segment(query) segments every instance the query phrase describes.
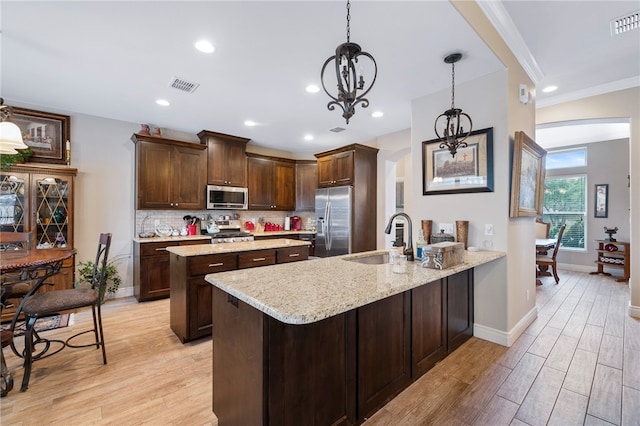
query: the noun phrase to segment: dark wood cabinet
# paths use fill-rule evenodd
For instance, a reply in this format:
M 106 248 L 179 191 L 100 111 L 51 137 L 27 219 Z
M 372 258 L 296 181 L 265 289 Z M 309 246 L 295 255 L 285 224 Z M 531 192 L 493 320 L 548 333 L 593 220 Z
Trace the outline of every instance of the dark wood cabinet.
M 172 246 L 202 244 L 206 244 L 211 241 L 205 238 L 204 240 L 182 241 L 147 243 L 134 242 L 134 295 L 139 302 L 152 300 L 169 297 L 170 293 L 170 258 L 166 248 Z
M 309 256 L 315 256 L 315 234 L 298 234 L 298 239 L 302 241 L 308 241 L 312 244 L 309 247 Z
M 163 209 L 200 210 L 204 209 L 205 203 L 206 169 L 207 159 L 206 146 L 198 144 L 148 136 L 134 134 L 131 139 L 136 145 L 136 196 L 138 209 Z
M 249 209 L 256 210 L 270 210 L 291 211 L 295 210 L 295 193 L 296 189 L 295 174 L 295 161 L 291 160 L 272 157 L 258 156 L 254 154 L 249 154 L 247 166 Z
M 296 211 L 315 211 L 315 191 L 316 193 L 318 179 L 317 174 L 318 169 L 317 162 L 313 161 L 306 161 L 300 160 L 296 162 L 296 175 L 295 179 L 296 185 L 296 194 L 295 198 L 296 202 Z
M 371 231 L 378 227 L 376 214 L 377 208 L 377 155 L 378 149 L 358 144 L 353 144 L 332 150 L 314 154 L 318 160 L 318 187 L 322 188 L 349 185 L 353 187 L 352 196 L 352 214 L 351 227 L 353 231 L 351 246 L 351 252 L 354 253 L 375 250 L 377 246 L 376 233 Z
M 357 310 L 358 374 L 358 418 L 363 419 L 367 418 L 392 399 L 411 383 L 411 293 L 408 291 L 364 306 Z
M 208 152 L 207 180 L 209 184 L 216 185 L 244 187 L 247 186 L 246 168 L 247 164 L 246 151 L 246 145 L 250 139 L 210 131 L 204 130 L 198 133 L 201 143 L 207 146 Z
M 447 355 L 446 288 L 446 279 L 441 279 L 411 290 L 412 296 L 412 375 L 415 380 L 432 368 Z
M 262 266 L 272 265 L 276 264 L 276 251 L 273 249 L 266 250 L 261 250 L 245 252 L 241 252 L 238 256 L 238 268 L 241 269 Z
M 473 307 L 473 269 L 470 269 L 447 277 L 447 350 L 449 354 L 473 335 L 474 314 Z

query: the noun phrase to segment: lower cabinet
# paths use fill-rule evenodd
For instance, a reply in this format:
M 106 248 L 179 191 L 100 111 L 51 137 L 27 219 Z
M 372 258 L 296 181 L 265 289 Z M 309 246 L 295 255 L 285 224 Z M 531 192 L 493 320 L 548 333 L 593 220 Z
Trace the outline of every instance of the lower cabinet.
M 213 408 L 220 424 L 241 425 L 302 425 L 355 425 L 363 422 L 471 336 L 473 328 L 473 270 L 468 270 L 312 324 L 296 325 L 282 323 L 215 287 L 212 291 L 214 348 L 213 353 Z
M 174 246 L 202 244 L 209 243 L 209 239 L 204 240 L 174 241 L 168 242 L 146 243 L 134 242 L 134 295 L 139 302 L 159 299 L 169 297 L 170 291 L 169 269 L 170 263 L 169 252 L 165 251 L 167 247 Z
M 171 253 L 170 260 L 170 328 L 183 343 L 207 336 L 212 335 L 212 292 L 213 286 L 204 279 L 206 275 L 214 273 L 275 264 L 299 260 L 306 260 L 308 256 L 308 248 L 303 246 L 289 248 L 260 250 L 232 253 L 182 257 Z M 298 253 L 292 257 L 288 255 Z

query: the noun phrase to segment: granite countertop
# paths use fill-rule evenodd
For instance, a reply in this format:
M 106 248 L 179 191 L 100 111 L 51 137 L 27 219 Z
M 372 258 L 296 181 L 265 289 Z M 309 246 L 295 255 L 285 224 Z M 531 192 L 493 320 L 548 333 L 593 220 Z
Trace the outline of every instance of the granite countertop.
M 445 277 L 495 260 L 505 256 L 503 252 L 489 251 L 465 252 L 464 263 L 445 270 L 424 269 L 419 262 L 407 262 L 406 273 L 399 274 L 392 272 L 392 265 L 386 264 L 375 265 L 358 263 L 346 260 L 387 252 L 381 250 L 370 252 L 317 259 L 256 268 L 210 274 L 205 277 L 208 282 L 257 309 L 284 323 L 295 324 L 303 324 L 312 323 L 365 305 Z
M 254 237 L 273 236 L 299 235 L 300 234 L 308 235 L 311 234 L 316 234 L 316 231 L 308 231 L 303 230 L 299 231 L 286 231 L 255 231 L 251 232 Z
M 145 243 L 168 242 L 176 241 L 199 240 L 211 240 L 211 235 L 188 235 L 186 236 L 178 236 L 160 237 L 158 236 L 147 238 L 134 237 L 133 241 L 139 243 Z
M 249 241 L 229 243 L 211 244 L 202 244 L 181 246 L 169 247 L 166 250 L 177 255 L 185 257 L 215 254 L 239 252 L 290 247 L 309 246 L 311 242 L 279 238 L 281 239 L 272 239 L 256 241 Z

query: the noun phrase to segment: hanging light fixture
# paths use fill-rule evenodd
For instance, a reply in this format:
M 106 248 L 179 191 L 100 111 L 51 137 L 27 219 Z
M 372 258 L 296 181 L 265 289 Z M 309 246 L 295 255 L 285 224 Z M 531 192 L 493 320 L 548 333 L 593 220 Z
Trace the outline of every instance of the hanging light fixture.
M 463 141 L 468 137 L 472 130 L 472 121 L 470 116 L 454 106 L 455 90 L 455 63 L 459 61 L 462 57 L 462 53 L 454 53 L 443 58 L 445 63 L 451 64 L 452 69 L 451 104 L 451 108 L 436 118 L 434 129 L 438 138 L 442 140 L 439 148 L 447 148 L 454 158 L 459 148 L 467 147 L 467 143 Z M 443 128 L 442 135 L 438 130 L 439 120 L 442 124 L 442 117 L 446 118 Z M 468 122 L 468 130 L 465 131 L 463 125 L 464 117 Z
M 373 56 L 366 52 L 362 51 L 360 45 L 350 42 L 350 1 L 347 1 L 347 42 L 339 45 L 336 49 L 336 53 L 325 61 L 321 71 L 321 79 L 323 88 L 332 101 L 329 102 L 327 106 L 330 111 L 334 110 L 336 105 L 340 107 L 343 111 L 342 115 L 348 125 L 350 119 L 355 113 L 355 106 L 361 102 L 363 108 L 369 107 L 369 100 L 363 97 L 370 91 L 374 84 L 377 76 L 377 65 Z M 337 96 L 332 95 L 327 89 L 325 82 L 325 70 L 327 66 L 332 60 L 334 63 L 338 92 Z M 369 86 L 365 89 L 365 81 L 362 66 L 358 62 L 361 57 L 367 57 L 373 64 L 373 78 Z
M 28 149 L 28 147 L 23 141 L 21 131 L 17 125 L 10 120 L 13 113 L 12 107 L 4 105 L 4 100 L 0 96 L 0 153 L 10 155 L 18 153 L 17 149 Z

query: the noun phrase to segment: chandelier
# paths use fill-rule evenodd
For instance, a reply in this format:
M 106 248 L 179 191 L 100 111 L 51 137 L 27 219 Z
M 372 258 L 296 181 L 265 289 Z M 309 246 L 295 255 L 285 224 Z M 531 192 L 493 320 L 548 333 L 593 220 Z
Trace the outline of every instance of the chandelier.
M 342 109 L 343 113 L 342 115 L 348 125 L 350 119 L 355 113 L 355 106 L 361 103 L 363 108 L 369 107 L 369 100 L 364 97 L 371 89 L 375 82 L 377 75 L 377 65 L 373 56 L 366 52 L 362 51 L 360 45 L 350 42 L 350 1 L 347 1 L 347 41 L 336 48 L 336 53 L 325 61 L 321 71 L 321 79 L 323 88 L 327 94 L 332 100 L 327 104 L 328 110 L 333 111 L 337 105 Z M 327 89 L 325 82 L 325 70 L 331 61 L 334 61 L 335 72 L 337 83 L 337 96 L 332 95 Z M 358 62 L 361 57 L 366 57 L 373 63 L 373 78 L 369 86 L 365 89 L 365 81 L 362 68 Z
M 463 141 L 468 137 L 472 130 L 472 121 L 470 116 L 454 106 L 455 90 L 455 71 L 454 67 L 456 62 L 462 58 L 462 53 L 454 53 L 443 58 L 445 63 L 451 64 L 452 70 L 451 103 L 451 108 L 436 118 L 434 129 L 437 136 L 441 141 L 440 148 L 447 148 L 454 158 L 459 148 L 467 147 L 467 143 Z M 468 123 L 468 130 L 465 131 L 463 125 L 465 118 Z M 442 134 L 438 131 L 438 125 L 440 121 L 440 128 L 444 128 Z M 440 119 L 444 117 L 446 122 Z
M 0 96 L 0 154 L 9 155 L 18 154 L 18 149 L 28 149 L 28 147 L 23 141 L 21 131 L 17 125 L 10 120 L 13 113 L 12 107 L 4 105 L 4 100 Z

